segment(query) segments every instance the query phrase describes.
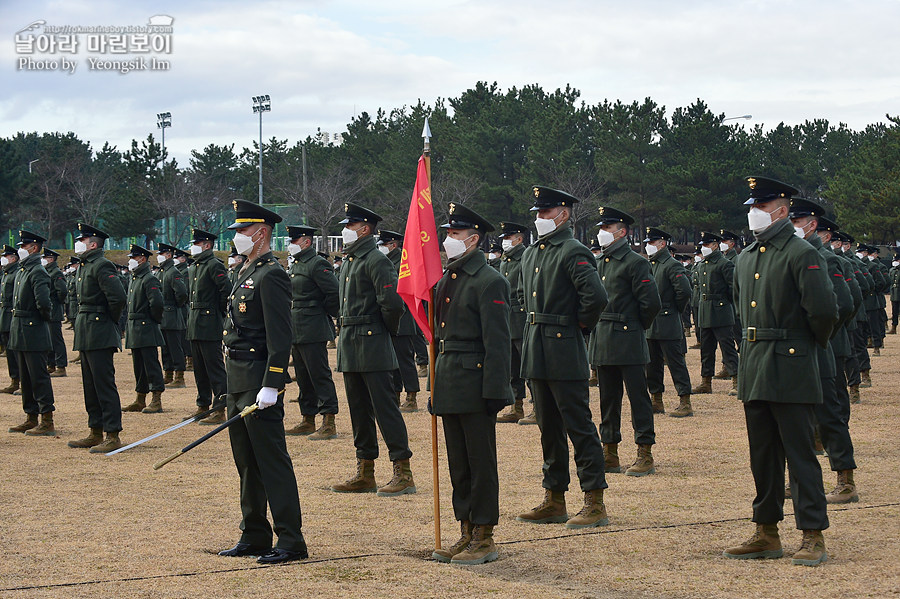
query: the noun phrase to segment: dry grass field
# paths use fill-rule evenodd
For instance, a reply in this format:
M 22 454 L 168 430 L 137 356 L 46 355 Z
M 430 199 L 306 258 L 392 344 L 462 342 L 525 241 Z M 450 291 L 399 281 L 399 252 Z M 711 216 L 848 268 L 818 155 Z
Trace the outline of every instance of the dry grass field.
M 266 568 L 249 559 L 220 558 L 215 553 L 234 544 L 239 535 L 238 479 L 224 433 L 156 472 L 151 465 L 210 430 L 195 423 L 113 458 L 68 448 L 65 443 L 86 433 L 79 366 L 70 365 L 68 378 L 55 379 L 57 438 L 30 438 L 4 430 L 23 419 L 19 396 L 0 395 L 0 553 L 0 597 L 216 598 L 221 597 L 508 597 L 643 598 L 896 597 L 900 595 L 900 490 L 896 469 L 896 440 L 900 394 L 900 337 L 889 335 L 882 357 L 873 358 L 873 388 L 863 390 L 863 403 L 853 406 L 851 428 L 855 444 L 861 502 L 830 509 L 831 528 L 825 532 L 830 561 L 818 568 L 793 567 L 788 556 L 799 547 L 800 536 L 789 514 L 781 533 L 787 556 L 780 560 L 732 561 L 721 557 L 722 548 L 749 537 L 753 491 L 741 405 L 726 395 L 731 381 L 714 381 L 715 394 L 694 397 L 694 418 L 657 417 L 656 474 L 642 479 L 610 474 L 606 500 L 611 525 L 588 531 L 567 531 L 562 524 L 531 525 L 515 522 L 516 514 L 538 504 L 542 496 L 539 432 L 536 426 L 498 425 L 502 517 L 494 535 L 500 546 L 500 560 L 484 566 L 458 567 L 430 561 L 433 543 L 430 417 L 425 411 L 407 416 L 418 494 L 391 498 L 334 494 L 328 486 L 350 476 L 356 465 L 340 375 L 335 376 L 341 400 L 337 440 L 316 443 L 300 436 L 288 438 L 299 487 L 310 560 Z M 124 414 L 123 440 L 130 443 L 179 421 L 193 410 L 192 374 L 188 373 L 189 388 L 164 392 L 162 415 Z M 443 542 L 452 544 L 458 532 L 449 501 L 450 485 L 440 441 Z M 127 351 L 115 356 L 123 405 L 134 399 L 131 361 Z M 390 479 L 390 464 L 385 454 L 375 465 L 379 485 Z M 580 509 L 582 496 L 576 484 L 567 495 L 571 513 Z M 635 447 L 627 442 L 619 446 L 623 463 L 633 460 Z M 299 420 L 298 404 L 290 403 L 285 424 L 291 426 Z M 699 350 L 688 352 L 692 374 L 699 375 Z M 669 410 L 678 402 L 670 386 L 665 398 Z M 829 491 L 835 480 L 821 458 Z M 7 383 L 5 362 L 1 362 L 0 384 Z M 594 388 L 594 417 L 599 421 L 599 406 Z M 632 438 L 628 415 L 623 437 Z

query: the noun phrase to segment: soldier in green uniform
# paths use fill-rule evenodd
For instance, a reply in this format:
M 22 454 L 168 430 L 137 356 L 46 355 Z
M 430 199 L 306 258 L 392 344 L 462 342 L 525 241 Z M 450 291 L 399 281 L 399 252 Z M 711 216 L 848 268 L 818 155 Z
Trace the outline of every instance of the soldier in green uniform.
M 289 240 L 288 251 L 294 260 L 289 271 L 292 293 L 291 313 L 292 325 L 292 354 L 296 378 L 300 389 L 299 402 L 303 423 L 285 432 L 291 435 L 310 435 L 310 440 L 326 440 L 337 438 L 335 419 L 338 409 L 338 401 L 327 352 L 327 343 L 335 338 L 330 318 L 339 315 L 339 288 L 330 263 L 316 253 L 313 243 L 316 228 L 304 226 L 287 226 Z M 316 429 L 315 418 L 318 413 L 323 416 L 321 428 Z
M 416 336 L 419 332 L 418 327 L 408 309 L 404 310 L 397 333 L 391 336 L 392 343 L 398 363 L 398 369 L 393 373 L 394 385 L 401 413 L 412 413 L 418 411 L 417 394 L 420 389 L 415 359 L 415 348 L 414 341 Z M 404 236 L 398 232 L 383 230 L 379 232 L 378 250 L 386 255 L 399 273 Z M 406 399 L 400 404 L 401 392 L 406 390 Z
M 501 263 L 501 258 L 503 253 L 503 249 L 500 243 L 494 240 L 489 243 L 489 248 L 487 252 L 487 261 L 490 266 L 496 270 L 499 270 Z
M 715 357 L 717 344 L 721 351 L 726 371 L 732 379 L 732 389 L 728 394 L 737 395 L 738 355 L 734 336 L 735 312 L 732 301 L 732 284 L 734 263 L 725 258 L 720 249 L 721 236 L 711 232 L 703 232 L 701 236 L 701 252 L 704 258 L 698 265 L 696 282 L 699 296 L 697 324 L 700 330 L 701 370 L 701 383 L 692 390 L 693 394 L 712 393 L 711 381 L 715 371 Z
M 526 396 L 526 384 L 521 372 L 522 339 L 525 325 L 525 308 L 520 304 L 516 292 L 521 280 L 521 260 L 529 241 L 530 231 L 527 226 L 512 222 L 501 222 L 501 243 L 503 250 L 500 267 L 500 273 L 510 285 L 512 291 L 509 307 L 510 352 L 511 358 L 510 383 L 513 391 L 514 403 L 510 411 L 496 418 L 498 423 L 518 422 L 524 418 L 524 400 Z M 534 418 L 533 407 L 528 417 Z
M 827 348 L 818 347 L 820 376 L 822 385 L 822 404 L 816 404 L 815 413 L 818 430 L 832 470 L 837 473 L 837 487 L 825 497 L 828 503 L 848 503 L 858 501 L 858 495 L 854 480 L 853 472 L 856 468 L 853 446 L 849 430 L 850 404 L 843 360 L 851 351 L 846 325 L 854 321 L 856 313 L 862 304 L 862 298 L 857 286 L 855 295 L 848 281 L 843 261 L 833 253 L 830 247 L 830 231 L 838 229 L 835 224 L 824 216 L 825 209 L 817 203 L 804 199 L 796 198 L 791 200 L 790 217 L 798 235 L 802 232 L 826 263 L 830 280 L 836 296 L 839 320 L 836 324 Z
M 691 305 L 692 317 L 694 324 L 694 343 L 688 349 L 700 349 L 700 345 L 699 336 L 700 330 L 698 318 L 698 314 L 700 299 L 699 266 L 703 259 L 702 250 L 702 244 L 697 244 L 694 249 L 690 271 L 692 291 Z
M 409 462 L 412 453 L 409 447 L 406 425 L 397 405 L 393 382 L 393 372 L 398 366 L 390 338 L 397 331 L 406 305 L 397 293 L 398 274 L 390 260 L 376 249 L 375 235 L 377 223 L 383 218 L 368 209 L 348 203 L 345 207 L 344 229 L 341 234 L 348 262 L 341 267 L 339 285 L 341 306 L 339 319 L 340 333 L 337 350 L 337 369 L 343 373 L 356 450 L 357 472 L 353 478 L 332 486 L 334 492 L 375 492 L 374 462 L 378 455 L 377 423 L 393 463 L 393 479 L 377 491 L 380 496 L 394 496 L 416 492 Z
M 121 349 L 121 335 L 116 324 L 126 303 L 126 295 L 113 264 L 103 256 L 103 246 L 108 236 L 105 232 L 79 222 L 74 249 L 81 261 L 76 282 L 79 309 L 75 329 L 74 349 L 81 352 L 82 383 L 90 432 L 87 437 L 67 443 L 72 448 L 90 448 L 91 453 L 106 453 L 122 446 L 119 436 L 122 426 L 122 415 L 120 399 L 115 380 L 114 353 Z
M 185 356 L 185 371 L 194 371 L 193 362 L 193 351 L 192 344 L 187 335 L 187 324 L 190 318 L 190 305 L 192 276 L 190 272 L 189 255 L 177 247 L 174 252 L 174 260 L 176 268 L 181 272 L 188 295 L 189 300 L 180 308 L 182 312 L 183 321 L 185 322 L 185 330 L 181 333 L 180 338 L 183 352 Z M 216 415 L 215 420 L 219 421 L 218 415 Z
M 78 311 L 78 302 L 76 288 L 77 270 L 80 262 L 76 256 L 72 256 L 66 270 L 67 282 L 67 315 L 69 323 L 69 330 L 73 330 Z
M 186 335 L 191 344 L 194 364 L 194 376 L 197 387 L 197 413 L 207 411 L 213 399 L 227 392 L 221 342 L 221 333 L 225 311 L 231 289 L 225 265 L 213 254 L 213 242 L 218 236 L 195 228 L 192 233 L 192 244 L 202 250 L 194 255 L 195 263 L 191 268 L 189 290 L 189 312 Z M 204 424 L 218 424 L 225 421 L 224 407 L 200 422 Z
M 855 239 L 847 233 L 842 233 L 842 255 L 853 263 L 856 268 L 855 273 L 863 294 L 863 306 L 857 314 L 857 327 L 851 340 L 859 373 L 858 379 L 852 374 L 848 374 L 848 382 L 853 392 L 853 384 L 858 380 L 857 389 L 871 387 L 870 371 L 871 367 L 870 358 L 867 347 L 867 342 L 869 338 L 869 328 L 868 311 L 875 304 L 876 284 L 867 265 L 868 261 L 862 260 L 863 253 L 854 251 Z M 859 402 L 859 397 L 857 392 L 855 401 Z
M 302 524 L 298 489 L 291 459 L 287 451 L 283 424 L 284 410 L 283 399 L 291 346 L 290 279 L 278 263 L 270 248 L 274 226 L 283 219 L 277 214 L 254 203 L 238 200 L 233 202 L 236 221 L 228 227 L 235 231 L 234 243 L 238 251 L 248 257 L 234 288 L 226 297 L 228 313 L 224 333 L 228 395 L 227 400 L 228 417 L 233 417 L 255 402 L 259 409 L 228 428 L 235 464 L 239 473 L 242 519 L 240 527 L 242 534 L 238 544 L 218 555 L 233 557 L 257 555 L 259 563 L 273 564 L 308 558 L 307 547 L 301 530 Z M 210 260 L 201 253 L 198 259 L 199 272 L 196 287 L 204 288 Z M 272 549 L 273 529 L 279 539 Z M 205 357 L 205 347 L 194 355 Z M 267 518 L 267 506 L 272 515 L 272 525 Z M 225 280 L 224 265 L 217 261 Z
M 843 369 L 843 373 L 848 389 L 850 403 L 858 403 L 860 398 L 859 392 L 860 374 L 856 343 L 860 320 L 866 318 L 864 304 L 866 292 L 870 285 L 852 258 L 844 254 L 842 247 L 845 235 L 836 228 L 829 231 L 831 238 L 830 246 L 834 254 L 839 257 L 843 265 L 845 276 L 854 298 L 855 310 L 854 318 L 850 319 L 845 326 L 848 337 L 849 346 L 845 356 L 836 356 L 838 367 Z M 849 423 L 849 412 L 845 418 Z M 865 345 L 863 340 L 863 350 Z
M 230 241 L 231 251 L 228 260 L 228 274 L 230 285 L 233 289 L 234 284 L 245 261 L 245 257 L 237 252 L 233 245 Z
M 41 262 L 50 277 L 51 283 L 50 297 L 51 301 L 51 318 L 49 324 L 52 348 L 48 354 L 48 371 L 53 378 L 67 376 L 66 369 L 68 362 L 66 346 L 62 331 L 62 324 L 67 297 L 68 289 L 66 278 L 57 263 L 60 254 L 51 249 L 44 247 Z
M 719 248 L 725 258 L 734 263 L 738 255 L 738 245 L 740 241 L 740 236 L 728 230 L 721 229 L 719 234 L 722 239 L 719 245 Z M 739 349 L 742 328 L 736 317 L 734 327 L 734 338 Z M 719 379 L 726 379 L 731 378 L 728 373 L 723 361 L 720 371 L 716 374 L 714 378 Z
M 9 432 L 22 432 L 37 436 L 55 436 L 56 432 L 53 421 L 54 403 L 53 389 L 47 367 L 48 353 L 52 348 L 49 326 L 52 310 L 50 295 L 50 277 L 41 264 L 41 251 L 46 238 L 22 229 L 19 233 L 17 269 L 12 307 L 12 316 L 8 349 L 14 352 L 18 362 L 21 383 L 22 401 L 26 419 L 22 424 L 9 428 Z
M 785 459 L 789 467 L 796 526 L 804 532 L 800 550 L 794 554 L 792 563 L 798 565 L 816 565 L 827 559 L 822 531 L 829 526 L 821 470 L 813 449 L 814 405 L 823 401 L 816 346 L 826 347 L 837 318 L 836 300 L 824 261 L 811 245 L 798 238 L 788 217 L 790 197 L 797 194 L 797 189 L 772 180 L 751 176 L 748 223 L 756 238 L 738 257 L 734 280 L 734 299 L 744 330 L 738 380 L 738 397 L 743 402 L 750 450 L 750 465 L 756 487 L 753 511 L 756 533 L 748 541 L 724 551 L 725 557 L 740 559 L 781 557 L 783 552 L 778 534 L 778 523 L 783 517 Z
M 890 293 L 890 279 L 888 270 L 879 259 L 879 248 L 874 245 L 867 245 L 865 254 L 869 262 L 869 269 L 876 281 L 877 286 L 876 293 L 876 309 L 868 313 L 873 351 L 872 356 L 880 356 L 884 343 L 887 319 L 885 294 Z
M 607 485 L 604 472 L 602 447 L 597 429 L 593 423 L 589 402 L 589 365 L 584 335 L 594 328 L 608 300 L 596 268 L 596 261 L 588 248 L 574 239 L 571 222 L 573 204 L 579 201 L 565 192 L 535 185 L 533 211 L 537 212 L 535 223 L 538 237 L 524 252 L 521 263 L 521 281 L 517 292 L 520 305 L 525 308 L 526 321 L 523 333 L 522 376 L 530 381 L 536 416 L 541 435 L 544 499 L 540 505 L 518 516 L 517 521 L 536 523 L 565 522 L 568 528 L 601 526 L 609 523 L 602 495 Z M 577 471 L 584 497 L 584 508 L 570 520 L 567 513 L 565 496 L 570 480 L 567 436 L 574 446 Z
M 188 297 L 187 288 L 182 271 L 177 268 L 174 258 L 177 247 L 164 243 L 159 243 L 156 259 L 160 267 L 159 280 L 164 302 L 164 309 L 160 327 L 164 342 L 162 349 L 162 358 L 164 375 L 164 384 L 171 388 L 182 388 L 186 386 L 184 378 L 186 364 L 182 341 L 186 328 L 186 324 L 182 308 L 187 305 Z
M 17 249 L 5 244 L 0 262 L 3 273 L 0 282 L 0 344 L 5 350 L 10 379 L 10 383 L 7 387 L 0 389 L 0 393 L 14 394 L 20 387 L 20 374 L 18 360 L 14 351 L 9 348 L 10 329 L 12 321 L 13 302 L 16 277 L 19 271 Z
M 160 282 L 151 272 L 149 261 L 152 251 L 137 245 L 131 245 L 128 267 L 132 274 L 132 280 L 129 286 L 127 299 L 128 313 L 128 321 L 126 326 L 125 347 L 131 349 L 133 365 L 136 382 L 136 400 L 122 410 L 126 412 L 162 413 L 161 395 L 165 388 L 162 370 L 158 358 L 157 347 L 164 345 L 164 338 L 159 328 L 164 319 L 165 311 L 165 302 Z M 150 405 L 146 404 L 147 393 L 152 393 Z
M 891 327 L 887 334 L 896 334 L 897 330 L 898 320 L 900 317 L 900 253 L 894 255 L 891 268 L 889 272 L 890 292 L 890 297 L 892 310 L 891 321 Z
M 646 334 L 660 310 L 661 300 L 648 262 L 631 249 L 627 235 L 635 220 L 629 214 L 610 207 L 600 207 L 598 242 L 603 251 L 597 263 L 600 277 L 608 295 L 608 303 L 593 331 L 589 348 L 590 363 L 597 370 L 600 389 L 601 422 L 600 436 L 604 451 L 606 472 L 621 472 L 617 447 L 621 440 L 621 416 L 624 385 L 630 403 L 634 440 L 637 445 L 637 458 L 624 474 L 631 476 L 645 476 L 655 472 L 652 450 L 655 439 L 652 404 L 647 385 L 646 368 L 650 358 Z
M 680 262 L 671 255 L 667 245 L 672 236 L 659 228 L 647 227 L 644 243 L 661 302 L 660 310 L 647 333 L 650 362 L 647 366 L 647 380 L 654 413 L 665 413 L 662 397 L 664 390 L 664 362 L 668 368 L 679 398 L 679 406 L 669 414 L 674 417 L 687 417 L 693 414 L 690 398 L 691 389 L 690 378 L 685 359 L 687 348 L 681 314 L 690 303 L 691 287 L 688 274 Z
M 499 554 L 493 540 L 493 529 L 499 520 L 499 485 L 496 442 L 496 414 L 513 399 L 508 374 L 510 367 L 510 341 L 509 320 L 510 288 L 504 277 L 488 265 L 478 247 L 483 235 L 494 230 L 493 226 L 474 211 L 458 204 L 450 203 L 446 239 L 443 244 L 448 258 L 447 268 L 434 293 L 435 321 L 441 323 L 434 336 L 437 347 L 434 388 L 431 403 L 433 413 L 441 417 L 447 449 L 447 458 L 453 490 L 454 514 L 461 527 L 461 538 L 449 548 L 435 551 L 433 556 L 436 561 L 465 565 L 480 564 L 496 560 Z

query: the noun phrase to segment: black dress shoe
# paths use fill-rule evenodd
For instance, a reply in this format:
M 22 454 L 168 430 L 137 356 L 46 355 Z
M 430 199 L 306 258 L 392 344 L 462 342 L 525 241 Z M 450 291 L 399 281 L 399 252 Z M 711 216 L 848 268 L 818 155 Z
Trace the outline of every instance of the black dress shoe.
M 233 547 L 218 553 L 219 556 L 233 557 L 256 556 L 261 556 L 270 553 L 272 548 L 263 546 L 257 546 L 243 542 L 239 542 Z
M 256 562 L 263 564 L 273 564 L 306 559 L 308 555 L 307 551 L 290 551 L 279 548 L 274 548 L 258 558 Z

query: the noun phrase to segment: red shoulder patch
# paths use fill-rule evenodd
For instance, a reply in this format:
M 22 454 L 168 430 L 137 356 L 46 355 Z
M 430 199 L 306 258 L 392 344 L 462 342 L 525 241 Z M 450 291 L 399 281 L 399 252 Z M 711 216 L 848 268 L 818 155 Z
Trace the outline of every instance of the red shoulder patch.
M 833 276 L 841 278 L 843 278 L 843 275 L 841 274 L 836 273 L 836 274 L 833 275 Z
M 493 300 L 493 303 L 502 305 L 506 305 L 504 304 L 507 303 L 501 300 Z
M 809 270 L 816 270 L 820 269 L 819 265 L 811 265 L 806 268 Z
M 383 288 L 389 288 L 394 286 L 391 284 L 387 284 L 389 285 L 384 285 Z
M 645 279 L 640 281 L 643 283 L 650 282 L 650 280 L 649 279 Z
M 215 276 L 219 277 L 225 276 L 225 273 L 220 273 Z
M 582 262 L 577 262 L 577 265 L 586 265 L 589 263 L 585 261 L 580 261 Z

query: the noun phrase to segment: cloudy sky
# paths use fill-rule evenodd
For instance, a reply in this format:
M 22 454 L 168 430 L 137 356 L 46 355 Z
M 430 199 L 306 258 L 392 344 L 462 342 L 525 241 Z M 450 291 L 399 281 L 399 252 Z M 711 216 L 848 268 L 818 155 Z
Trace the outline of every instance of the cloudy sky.
M 250 146 L 258 134 L 258 120 L 251 109 L 251 96 L 266 92 L 272 99 L 272 112 L 264 116 L 264 136 L 296 141 L 317 131 L 341 132 L 354 114 L 455 96 L 479 80 L 496 81 L 504 88 L 537 82 L 547 91 L 572 84 L 589 104 L 608 99 L 639 100 L 649 96 L 670 110 L 702 98 L 716 114 L 753 116 L 749 124 L 776 125 L 823 117 L 858 129 L 900 113 L 900 34 L 900 0 L 736 0 L 590 0 L 444 0 L 372 2 L 360 0 L 230 1 L 0 0 L 0 137 L 22 131 L 72 131 L 98 148 L 107 140 L 123 149 L 156 130 L 156 113 L 171 111 L 173 123 L 166 136 L 167 149 L 184 165 L 191 151 L 211 143 Z M 170 61 L 169 71 L 135 71 L 127 74 L 89 69 L 90 61 L 131 58 L 91 52 L 84 33 L 76 53 L 25 53 L 16 44 L 17 32 L 39 19 L 49 26 L 144 26 L 154 14 L 174 17 L 171 53 L 143 55 Z M 36 69 L 37 61 L 77 62 L 74 74 Z

